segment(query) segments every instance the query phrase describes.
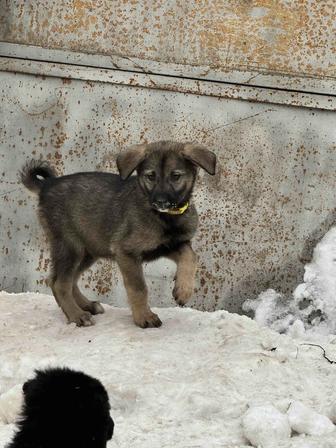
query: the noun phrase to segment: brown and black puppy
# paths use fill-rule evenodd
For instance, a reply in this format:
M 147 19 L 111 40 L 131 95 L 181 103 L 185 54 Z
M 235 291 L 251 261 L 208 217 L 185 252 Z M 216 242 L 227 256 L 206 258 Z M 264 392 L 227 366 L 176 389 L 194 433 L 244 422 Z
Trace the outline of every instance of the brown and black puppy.
M 16 434 L 7 448 L 106 448 L 107 441 L 113 437 L 114 423 L 109 413 L 110 407 L 108 395 L 100 381 L 83 373 L 66 368 L 53 368 L 36 372 L 36 376 L 23 385 L 24 403 Z
M 178 305 L 184 305 L 193 293 L 196 268 L 196 257 L 189 243 L 197 230 L 198 220 L 196 209 L 190 201 L 197 173 L 197 167 L 201 167 L 211 175 L 215 174 L 216 155 L 203 146 L 190 143 L 159 142 L 134 146 L 120 154 L 116 160 L 120 175 L 100 172 L 88 172 L 56 177 L 53 169 L 44 162 L 32 161 L 25 166 L 21 173 L 22 182 L 29 189 L 39 194 L 39 214 L 41 222 L 47 233 L 51 249 L 52 269 L 50 283 L 54 296 L 70 322 L 74 322 L 78 325 L 92 325 L 91 315 L 104 312 L 99 302 L 91 302 L 81 293 L 77 285 L 80 275 L 100 257 L 110 257 L 116 261 L 121 271 L 135 323 L 142 328 L 161 326 L 161 320 L 150 310 L 147 299 L 147 291 L 141 263 L 164 256 L 174 260 L 177 266 L 173 295 Z M 130 176 L 135 170 L 138 176 Z

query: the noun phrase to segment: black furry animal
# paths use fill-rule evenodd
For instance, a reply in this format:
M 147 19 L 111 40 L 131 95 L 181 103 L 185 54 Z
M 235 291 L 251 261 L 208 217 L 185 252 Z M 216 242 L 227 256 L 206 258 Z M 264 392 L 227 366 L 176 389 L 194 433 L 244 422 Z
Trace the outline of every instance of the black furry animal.
M 157 143 L 137 145 L 119 154 L 117 164 L 120 175 L 100 172 L 79 173 L 58 177 L 49 165 L 40 161 L 31 161 L 21 171 L 21 180 L 26 187 L 39 194 L 39 217 L 48 237 L 51 249 L 52 271 L 50 278 L 50 285 L 56 300 L 70 322 L 74 322 L 79 326 L 92 324 L 92 315 L 105 312 L 100 303 L 89 301 L 80 291 L 77 284 L 80 275 L 100 257 L 112 258 L 117 262 L 122 275 L 135 324 L 143 328 L 161 326 L 161 320 L 148 306 L 148 294 L 141 263 L 164 256 L 174 261 L 177 266 L 173 295 L 177 303 L 183 307 L 190 298 L 194 290 L 196 267 L 196 256 L 191 246 L 191 241 L 196 231 L 198 223 L 197 211 L 191 199 L 197 173 L 197 167 L 201 167 L 211 175 L 215 174 L 216 155 L 201 145 L 189 143 L 157 142 Z M 137 176 L 131 176 L 136 170 Z
M 105 448 L 107 441 L 113 437 L 114 423 L 109 413 L 110 408 L 108 394 L 100 381 L 83 373 L 66 368 L 54 368 L 36 372 L 36 376 L 23 385 L 24 401 L 21 417 L 17 424 L 18 430 L 8 448 Z

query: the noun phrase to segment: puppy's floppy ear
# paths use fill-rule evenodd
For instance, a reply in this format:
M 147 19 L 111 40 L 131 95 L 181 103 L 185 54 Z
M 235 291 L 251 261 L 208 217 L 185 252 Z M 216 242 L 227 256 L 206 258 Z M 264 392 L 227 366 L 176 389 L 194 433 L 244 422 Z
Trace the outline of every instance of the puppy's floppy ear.
M 32 391 L 33 391 L 37 384 L 38 384 L 38 380 L 42 377 L 43 377 L 44 372 L 41 370 L 35 369 L 34 374 L 35 372 L 35 377 L 26 381 L 23 385 L 22 388 L 23 393 L 26 397 Z
M 216 155 L 205 147 L 199 144 L 195 143 L 186 143 L 183 148 L 182 153 L 184 157 L 202 168 L 211 175 L 214 175 L 216 170 Z
M 29 389 L 30 390 L 32 385 L 34 381 L 32 378 L 31 380 L 27 380 L 23 385 L 22 388 L 22 392 L 23 390 L 24 395 L 28 395 L 26 394 L 29 393 Z
M 114 431 L 114 422 L 112 418 L 110 417 L 109 417 L 107 425 L 107 440 L 110 440 L 112 438 Z
M 132 146 L 119 154 L 117 158 L 117 167 L 120 175 L 123 180 L 127 179 L 131 175 L 141 162 L 145 159 L 146 155 L 146 151 L 147 145 L 145 144 L 141 144 Z

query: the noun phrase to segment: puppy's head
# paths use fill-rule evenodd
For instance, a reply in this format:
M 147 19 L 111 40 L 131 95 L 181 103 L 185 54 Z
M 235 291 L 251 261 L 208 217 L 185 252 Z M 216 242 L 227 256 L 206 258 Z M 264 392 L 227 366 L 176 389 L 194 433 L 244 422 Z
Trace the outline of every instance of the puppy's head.
M 38 438 L 50 444 L 48 446 L 68 446 L 88 448 L 105 448 L 107 441 L 111 439 L 113 434 L 114 423 L 109 414 L 110 407 L 108 395 L 100 381 L 83 373 L 64 368 L 58 368 L 35 372 L 37 376 L 23 385 L 24 403 L 22 419 L 20 425 L 23 430 L 34 431 Z
M 156 142 L 158 143 L 136 145 L 125 151 L 120 154 L 117 159 L 117 166 L 122 179 L 127 179 L 136 169 L 138 176 L 139 184 L 147 196 L 152 207 L 159 211 L 164 212 L 170 209 L 183 206 L 189 199 L 193 189 L 198 167 L 202 168 L 211 175 L 215 175 L 216 162 L 216 158 L 215 154 L 204 147 L 200 145 L 192 143 Z

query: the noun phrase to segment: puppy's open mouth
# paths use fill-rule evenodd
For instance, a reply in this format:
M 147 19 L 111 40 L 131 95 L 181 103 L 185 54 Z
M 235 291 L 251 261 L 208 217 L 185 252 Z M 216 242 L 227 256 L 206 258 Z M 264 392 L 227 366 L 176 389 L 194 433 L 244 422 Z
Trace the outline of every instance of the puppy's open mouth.
M 188 202 L 183 205 L 179 207 L 176 206 L 176 204 L 172 204 L 171 207 L 167 208 L 161 208 L 155 204 L 152 204 L 154 209 L 159 212 L 173 215 L 179 215 L 184 213 L 187 209 L 189 205 Z
M 156 210 L 162 213 L 168 213 L 170 209 L 166 208 L 167 209 L 155 208 Z
M 157 211 L 161 213 L 167 213 L 171 210 L 174 210 L 177 206 L 177 205 L 173 203 L 172 204 L 166 203 L 168 204 L 158 204 L 154 202 L 153 204 L 152 202 L 152 207 Z
M 170 213 L 168 212 L 172 209 L 170 208 L 161 208 L 157 206 L 153 205 L 153 207 L 157 212 L 164 213 Z

